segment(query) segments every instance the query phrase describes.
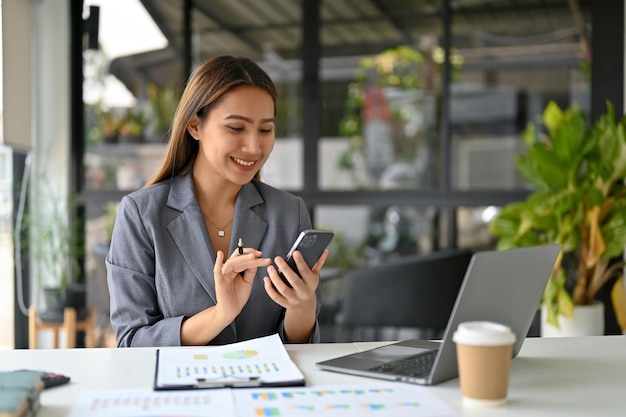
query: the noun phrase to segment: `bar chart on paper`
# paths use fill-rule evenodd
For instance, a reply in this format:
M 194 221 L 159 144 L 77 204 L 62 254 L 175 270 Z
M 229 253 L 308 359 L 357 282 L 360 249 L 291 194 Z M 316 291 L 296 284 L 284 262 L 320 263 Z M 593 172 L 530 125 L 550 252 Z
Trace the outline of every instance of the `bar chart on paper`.
M 423 387 L 397 383 L 377 383 L 379 384 L 325 386 L 308 388 L 252 389 L 236 390 L 233 394 L 239 417 L 260 417 L 264 416 L 297 417 L 311 416 L 320 417 L 326 416 L 343 417 L 389 416 L 398 417 L 450 417 L 458 415 L 435 396 Z
M 157 392 L 145 389 L 134 389 L 132 390 L 102 390 L 84 391 L 74 406 L 69 417 L 160 417 L 164 416 L 195 417 L 232 416 L 236 415 L 231 393 L 229 389 L 182 391 Z
M 273 361 L 256 361 L 252 359 L 259 354 L 254 350 L 239 350 L 226 353 L 221 357 L 229 362 L 216 362 L 215 359 L 210 362 L 207 354 L 203 354 L 189 355 L 187 360 L 181 357 L 181 363 L 176 366 L 176 377 L 180 379 L 191 378 L 204 378 L 211 379 L 231 376 L 236 377 L 262 376 L 264 374 L 280 372 L 281 368 L 277 362 Z
M 155 387 L 165 390 L 169 387 L 194 386 L 200 383 L 215 382 L 245 381 L 247 380 L 260 381 L 259 385 L 304 385 L 303 375 L 288 355 L 278 335 L 264 337 L 223 346 L 196 348 L 163 348 L 158 351 Z

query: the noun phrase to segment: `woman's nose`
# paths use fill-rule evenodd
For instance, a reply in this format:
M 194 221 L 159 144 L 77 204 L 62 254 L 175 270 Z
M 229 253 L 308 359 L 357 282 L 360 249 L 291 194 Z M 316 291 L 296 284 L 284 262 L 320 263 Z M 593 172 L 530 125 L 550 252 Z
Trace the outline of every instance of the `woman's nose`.
M 251 154 L 261 153 L 261 141 L 260 132 L 252 131 L 248 134 L 247 134 L 243 142 L 243 150 Z

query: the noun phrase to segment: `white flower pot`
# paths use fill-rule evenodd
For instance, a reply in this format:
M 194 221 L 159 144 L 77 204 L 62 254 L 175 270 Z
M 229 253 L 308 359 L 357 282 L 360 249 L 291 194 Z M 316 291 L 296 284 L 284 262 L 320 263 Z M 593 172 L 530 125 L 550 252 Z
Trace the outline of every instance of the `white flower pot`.
M 541 312 L 541 337 L 568 337 L 591 336 L 599 336 L 604 335 L 604 305 L 601 301 L 596 301 L 590 305 L 578 305 L 574 307 L 574 317 L 570 318 L 559 315 L 558 318 L 560 329 L 548 323 L 547 322 L 547 313 L 544 305 L 542 305 Z

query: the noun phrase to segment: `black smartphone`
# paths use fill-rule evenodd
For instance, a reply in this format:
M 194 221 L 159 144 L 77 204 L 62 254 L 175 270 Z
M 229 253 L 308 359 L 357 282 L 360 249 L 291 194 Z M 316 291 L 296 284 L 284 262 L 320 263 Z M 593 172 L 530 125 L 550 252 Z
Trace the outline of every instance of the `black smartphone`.
M 292 256 L 296 250 L 300 251 L 305 261 L 310 268 L 313 267 L 323 252 L 328 246 L 334 236 L 334 232 L 330 230 L 307 229 L 301 232 L 295 241 L 285 258 L 285 260 L 290 267 L 294 272 L 298 273 L 298 269 Z M 291 286 L 280 270 L 279 271 L 280 276 L 287 285 Z

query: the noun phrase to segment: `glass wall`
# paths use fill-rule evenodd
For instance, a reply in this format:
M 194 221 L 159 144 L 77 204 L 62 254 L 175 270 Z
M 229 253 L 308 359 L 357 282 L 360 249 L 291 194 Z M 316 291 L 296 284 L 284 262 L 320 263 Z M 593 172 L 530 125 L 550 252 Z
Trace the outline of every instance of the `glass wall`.
M 319 18 L 305 13 L 305 19 L 319 20 L 316 34 L 304 34 L 302 1 L 282 2 L 281 9 L 246 1 L 171 1 L 88 0 L 84 4 L 100 6 L 100 52 L 85 51 L 86 152 L 84 156 L 89 245 L 94 248 L 106 245 L 116 204 L 123 195 L 142 186 L 154 171 L 162 155 L 172 112 L 190 69 L 211 56 L 224 53 L 249 56 L 267 70 L 279 88 L 276 147 L 262 171 L 263 181 L 303 196 L 311 206 L 315 225 L 336 230 L 331 266 L 344 268 L 389 257 L 425 253 L 448 247 L 489 248 L 494 244 L 485 227 L 500 205 L 529 192 L 513 165 L 515 156 L 523 150 L 522 133 L 528 123 L 537 120 L 547 102 L 553 99 L 563 106 L 576 103 L 587 111 L 590 101 L 588 37 L 591 32 L 591 1 L 579 1 L 576 9 L 567 1 L 496 4 L 488 1 L 452 2 L 442 0 L 377 2 L 345 0 L 319 0 Z M 305 151 L 306 118 L 317 117 L 317 157 Z M 302 84 L 313 68 L 303 57 L 318 48 L 317 84 L 313 96 Z M 305 99 L 319 104 L 319 114 L 303 114 Z M 89 262 L 93 274 L 100 274 L 101 257 Z M 316 173 L 313 187 L 304 180 L 308 172 Z M 124 14 L 115 10 L 123 2 Z M 149 42 L 140 46 L 129 41 Z
M 172 79 L 172 84 L 141 83 L 141 89 L 133 90 L 133 84 L 126 84 L 111 73 L 111 65 L 117 58 L 131 55 L 142 54 L 168 47 L 168 42 L 139 0 L 85 0 L 83 18 L 87 20 L 93 11 L 91 7 L 98 7 L 99 21 L 99 49 L 85 49 L 83 53 L 83 97 L 85 108 L 84 196 L 86 217 L 86 254 L 85 263 L 87 278 L 89 302 L 96 310 L 98 344 L 114 346 L 110 331 L 108 290 L 104 263 L 117 206 L 121 196 L 143 186 L 153 173 L 163 153 L 165 135 L 176 99 L 173 85 L 180 85 L 178 78 Z
M 451 134 L 451 155 L 450 176 L 452 189 L 466 191 L 489 191 L 518 190 L 528 188 L 515 168 L 515 157 L 525 149 L 522 134 L 528 123 L 538 122 L 547 103 L 552 100 L 564 107 L 575 104 L 588 112 L 590 108 L 590 58 L 588 43 L 591 21 L 590 8 L 566 8 L 559 12 L 558 7 L 545 8 L 529 7 L 519 11 L 492 10 L 503 17 L 495 20 L 479 1 L 462 7 L 454 17 L 452 27 L 452 48 L 462 64 L 450 83 L 450 102 L 449 127 Z M 472 247 L 487 244 L 492 240 L 485 227 L 497 208 L 496 207 L 460 207 L 457 213 L 459 246 Z
M 87 151 L 85 159 L 87 189 L 105 191 L 94 198 L 94 214 L 103 215 L 104 200 L 118 201 L 122 194 L 142 186 L 154 170 L 162 154 L 168 121 L 189 69 L 210 56 L 222 53 L 250 56 L 268 71 L 280 89 L 276 149 L 262 172 L 265 182 L 298 193 L 331 193 L 323 201 L 334 200 L 338 210 L 349 210 L 354 204 L 351 195 L 361 204 L 377 207 L 363 224 L 346 226 L 363 230 L 376 229 L 386 210 L 417 219 L 410 245 L 416 251 L 431 251 L 445 245 L 463 247 L 468 231 L 459 229 L 454 242 L 442 235 L 442 231 L 464 227 L 458 207 L 471 211 L 472 192 L 526 191 L 526 187 L 514 168 L 514 156 L 523 150 L 521 134 L 527 123 L 535 120 L 549 100 L 589 107 L 589 60 L 586 51 L 590 22 L 590 3 L 584 2 L 575 10 L 565 2 L 552 2 L 550 6 L 498 7 L 481 2 L 457 4 L 441 1 L 380 3 L 360 2 L 357 9 L 348 1 L 319 1 L 319 84 L 320 118 L 317 162 L 305 155 L 302 106 L 303 101 L 302 8 L 298 1 L 279 11 L 246 3 L 246 12 L 227 2 L 192 1 L 188 14 L 189 32 L 185 31 L 185 2 L 124 2 L 125 20 L 115 13 L 118 1 L 86 1 L 86 5 L 101 6 L 101 52 L 86 54 Z M 316 223 L 343 226 L 313 201 Z M 306 164 L 316 164 L 316 190 L 305 189 L 304 176 Z M 386 191 L 393 191 L 393 204 L 385 205 Z M 489 241 L 480 240 L 472 245 L 489 246 Z M 126 101 L 110 97 L 114 90 Z M 449 195 L 445 204 L 435 201 Z M 363 239 L 353 244 L 365 248 Z M 118 37 L 110 38 L 111 26 Z M 478 204 L 477 214 L 486 204 Z
M 501 190 L 523 188 L 524 184 L 515 170 L 514 158 L 524 147 L 520 134 L 529 122 L 537 122 L 549 100 L 553 100 L 564 106 L 575 103 L 587 111 L 590 106 L 590 57 L 585 52 L 587 48 L 586 36 L 591 16 L 587 14 L 579 14 L 573 9 L 567 13 L 558 14 L 554 10 L 528 9 L 520 13 L 505 13 L 512 18 L 520 18 L 518 24 L 504 25 L 483 12 L 484 5 L 477 3 L 463 7 L 463 12 L 456 17 L 452 26 L 454 48 L 462 62 L 461 70 L 451 84 L 450 123 L 452 134 L 452 183 L 455 188 L 463 190 Z M 581 27 L 575 26 L 579 18 Z

